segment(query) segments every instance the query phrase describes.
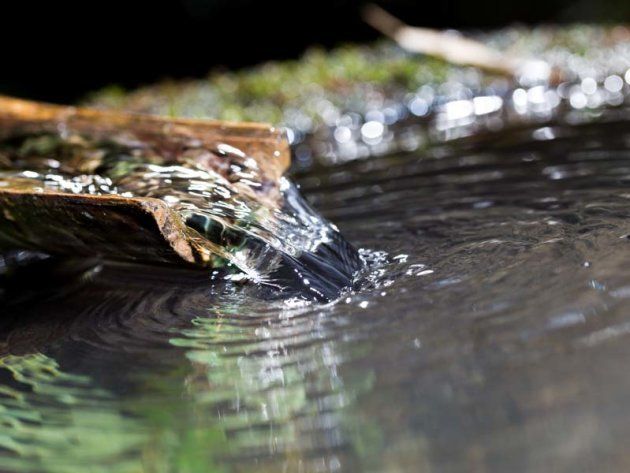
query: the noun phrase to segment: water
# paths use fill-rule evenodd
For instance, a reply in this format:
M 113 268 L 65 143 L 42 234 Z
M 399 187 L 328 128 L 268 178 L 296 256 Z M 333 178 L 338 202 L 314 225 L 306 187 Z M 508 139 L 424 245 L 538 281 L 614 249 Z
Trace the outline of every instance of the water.
M 59 192 L 67 194 L 159 199 L 170 207 L 182 222 L 182 234 L 198 248 L 200 263 L 214 279 L 234 276 L 256 283 L 267 296 L 332 301 L 351 286 L 362 265 L 358 252 L 339 234 L 338 230 L 314 211 L 303 198 L 292 182 L 286 177 L 273 178 L 273 156 L 266 156 L 266 166 L 234 147 L 221 143 L 210 149 L 199 144 L 166 142 L 161 146 L 156 146 L 139 132 L 137 138 L 114 136 L 105 140 L 85 132 L 70 129 L 66 123 L 58 123 L 54 132 L 25 133 L 7 138 L 0 142 L 0 189 L 27 190 L 34 193 Z M 102 212 L 85 223 L 85 217 L 66 218 L 65 225 L 75 225 L 76 232 L 104 232 L 117 230 L 92 224 L 94 218 L 107 219 Z M 31 249 L 51 251 L 46 245 L 20 234 L 20 225 L 34 225 L 32 211 L 26 219 L 29 223 L 18 222 L 16 240 L 32 244 Z M 50 230 L 40 224 L 35 233 Z M 8 210 L 8 222 L 17 220 Z M 65 253 L 76 253 L 76 247 Z M 9 234 L 10 249 L 14 245 Z M 108 238 L 100 233 L 97 238 Z
M 530 124 L 435 145 L 428 150 L 316 169 L 295 177 L 304 195 L 364 253 L 371 266 L 354 291 L 332 304 L 261 299 L 252 285 L 209 284 L 195 272 L 150 270 L 133 266 L 79 267 L 44 258 L 25 264 L 2 282 L 0 421 L 0 469 L 7 471 L 209 472 L 216 471 L 622 471 L 628 468 L 627 454 L 630 341 L 630 121 L 627 109 L 621 108 L 577 123 Z

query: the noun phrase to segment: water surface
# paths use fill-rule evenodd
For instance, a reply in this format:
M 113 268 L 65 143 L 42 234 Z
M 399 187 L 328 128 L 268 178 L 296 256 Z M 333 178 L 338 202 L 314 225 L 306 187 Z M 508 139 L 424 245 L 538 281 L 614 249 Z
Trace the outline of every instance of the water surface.
M 422 151 L 316 169 L 296 177 L 308 199 L 364 253 L 372 268 L 353 292 L 330 304 L 262 300 L 249 286 L 210 284 L 197 273 L 121 266 L 72 266 L 45 259 L 24 268 L 3 281 L 0 377 L 0 468 L 4 471 L 208 472 L 213 471 L 625 471 L 630 463 L 625 443 L 630 431 L 628 362 L 630 358 L 630 119 L 623 108 L 587 123 L 530 125 L 440 144 Z

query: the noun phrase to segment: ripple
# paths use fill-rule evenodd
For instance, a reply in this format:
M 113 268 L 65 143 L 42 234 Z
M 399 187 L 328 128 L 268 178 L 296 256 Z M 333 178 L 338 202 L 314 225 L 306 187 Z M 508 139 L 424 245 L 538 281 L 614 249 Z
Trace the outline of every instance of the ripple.
M 78 465 L 107 463 L 112 471 L 135 471 L 137 459 L 183 472 L 185 460 L 230 471 L 266 470 L 393 471 L 401 465 L 426 465 L 433 469 L 466 469 L 473 454 L 485 469 L 516 470 L 541 455 L 568 471 L 589 462 L 619 470 L 611 451 L 623 452 L 629 424 L 625 408 L 630 389 L 626 374 L 630 357 L 628 308 L 630 280 L 630 213 L 627 194 L 628 120 L 603 115 L 601 121 L 576 125 L 552 124 L 542 140 L 533 138 L 540 124 L 463 139 L 425 151 L 345 164 L 342 168 L 321 168 L 299 178 L 305 194 L 356 245 L 367 268 L 352 290 L 331 304 L 263 299 L 251 286 L 226 281 L 212 283 L 198 273 L 126 266 L 68 268 L 57 261 L 22 261 L 19 272 L 3 259 L 3 309 L 7 314 L 1 329 L 0 417 L 3 427 L 1 469 L 11 471 L 53 471 L 51 464 L 70 471 Z M 75 446 L 82 452 L 74 461 L 68 454 Z

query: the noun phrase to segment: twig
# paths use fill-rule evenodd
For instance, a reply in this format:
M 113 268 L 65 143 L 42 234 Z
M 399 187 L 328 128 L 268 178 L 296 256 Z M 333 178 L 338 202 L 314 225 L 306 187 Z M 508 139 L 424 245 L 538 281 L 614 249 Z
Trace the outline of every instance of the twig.
M 433 56 L 454 64 L 467 65 L 472 66 L 495 73 L 514 77 L 518 76 L 531 61 L 527 59 L 508 55 L 471 39 L 428 28 L 409 26 L 377 5 L 370 4 L 363 10 L 363 19 L 371 26 L 396 42 L 403 48 L 411 52 Z

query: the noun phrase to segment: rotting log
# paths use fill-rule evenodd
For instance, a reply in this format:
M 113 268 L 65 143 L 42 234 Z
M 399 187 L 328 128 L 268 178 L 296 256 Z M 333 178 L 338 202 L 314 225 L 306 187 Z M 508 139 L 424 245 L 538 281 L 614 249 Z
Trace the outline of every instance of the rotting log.
M 159 199 L 147 197 L 124 197 L 116 195 L 89 195 L 60 192 L 42 187 L 23 186 L 18 179 L 14 185 L 10 182 L 0 182 L 0 249 L 26 249 L 46 252 L 51 254 L 96 255 L 115 260 L 207 266 L 213 266 L 213 256 L 221 255 L 220 247 L 213 252 L 212 244 L 184 224 L 180 215 Z M 279 131 L 267 125 L 201 120 L 179 119 L 43 104 L 0 96 L 0 142 L 22 135 L 52 134 L 66 136 L 76 135 L 88 140 L 114 142 L 155 153 L 169 163 L 178 163 L 181 154 L 192 149 L 208 151 L 202 166 L 226 175 L 230 160 L 215 151 L 221 145 L 229 145 L 256 161 L 261 177 L 270 184 L 260 198 L 266 202 L 279 200 L 278 181 L 290 164 L 290 154 L 288 144 Z

